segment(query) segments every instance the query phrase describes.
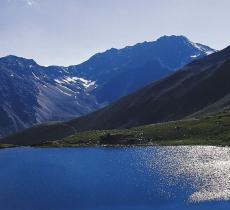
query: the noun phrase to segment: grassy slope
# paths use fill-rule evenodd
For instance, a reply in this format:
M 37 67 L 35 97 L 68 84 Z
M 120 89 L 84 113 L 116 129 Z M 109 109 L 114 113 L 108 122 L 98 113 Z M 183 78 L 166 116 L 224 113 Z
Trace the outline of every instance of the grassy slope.
M 14 147 L 14 145 L 8 144 L 0 144 L 0 149 L 9 148 Z
M 130 129 L 122 130 L 110 130 L 94 131 L 82 132 L 75 135 L 70 136 L 61 140 L 43 143 L 35 146 L 51 146 L 60 147 L 67 146 L 72 147 L 76 146 L 115 145 L 224 145 L 230 145 L 230 111 L 225 111 L 220 114 L 213 116 L 204 117 L 199 119 L 191 119 L 172 122 L 157 124 L 143 126 Z

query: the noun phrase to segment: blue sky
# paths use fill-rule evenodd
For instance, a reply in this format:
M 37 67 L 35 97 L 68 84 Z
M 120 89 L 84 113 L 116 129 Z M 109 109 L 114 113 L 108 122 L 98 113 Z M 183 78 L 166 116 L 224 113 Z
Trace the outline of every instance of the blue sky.
M 229 26 L 230 14 L 229 10 L 230 6 L 230 0 L 0 0 L 0 56 L 11 54 L 29 58 L 34 58 L 39 64 L 48 65 L 54 64 L 59 65 L 64 65 L 77 64 L 84 61 L 97 52 L 103 51 L 112 47 L 119 48 L 141 42 L 154 40 L 163 35 L 169 35 L 173 34 L 186 36 L 193 41 L 205 44 L 216 49 L 222 49 L 230 44 L 230 28 Z

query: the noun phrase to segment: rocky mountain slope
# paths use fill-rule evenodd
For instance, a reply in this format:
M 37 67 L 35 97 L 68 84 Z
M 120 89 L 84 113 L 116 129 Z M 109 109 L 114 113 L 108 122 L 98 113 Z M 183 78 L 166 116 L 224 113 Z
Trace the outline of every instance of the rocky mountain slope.
M 52 120 L 54 121 L 71 119 L 93 111 L 100 107 L 94 96 L 89 95 L 87 92 L 95 87 L 93 82 L 79 78 L 66 71 L 66 69 L 61 67 L 47 67 L 39 66 L 35 61 L 13 56 L 8 56 L 0 59 L 0 120 L 0 135 L 4 135 L 13 132 L 29 127 L 33 125 Z

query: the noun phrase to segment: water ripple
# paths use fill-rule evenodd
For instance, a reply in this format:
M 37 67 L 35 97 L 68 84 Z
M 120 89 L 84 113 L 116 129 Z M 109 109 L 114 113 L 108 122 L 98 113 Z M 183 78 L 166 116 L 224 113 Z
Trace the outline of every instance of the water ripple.
M 230 148 L 217 147 L 211 146 L 182 146 L 180 147 L 158 147 L 156 150 L 146 149 L 143 154 L 143 149 L 140 153 L 140 158 L 150 172 L 154 172 L 159 171 L 163 182 L 170 186 L 181 184 L 181 187 L 186 186 L 190 186 L 192 190 L 188 196 L 188 202 L 196 202 L 218 200 L 230 200 Z

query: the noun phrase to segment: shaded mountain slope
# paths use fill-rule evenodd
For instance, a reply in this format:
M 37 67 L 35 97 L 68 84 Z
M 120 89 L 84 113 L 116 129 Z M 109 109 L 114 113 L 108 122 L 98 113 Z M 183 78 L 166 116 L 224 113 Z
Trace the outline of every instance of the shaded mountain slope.
M 213 64 L 212 61 L 201 65 L 195 62 L 184 69 L 167 78 L 153 84 L 139 91 L 124 98 L 116 103 L 90 115 L 71 122 L 71 124 L 80 130 L 85 129 L 106 129 L 132 127 L 139 125 L 168 121 L 180 119 L 200 110 L 209 105 L 216 102 L 230 93 L 230 85 L 229 81 L 230 77 L 230 59 L 222 60 Z M 225 50 L 229 52 L 229 48 Z

